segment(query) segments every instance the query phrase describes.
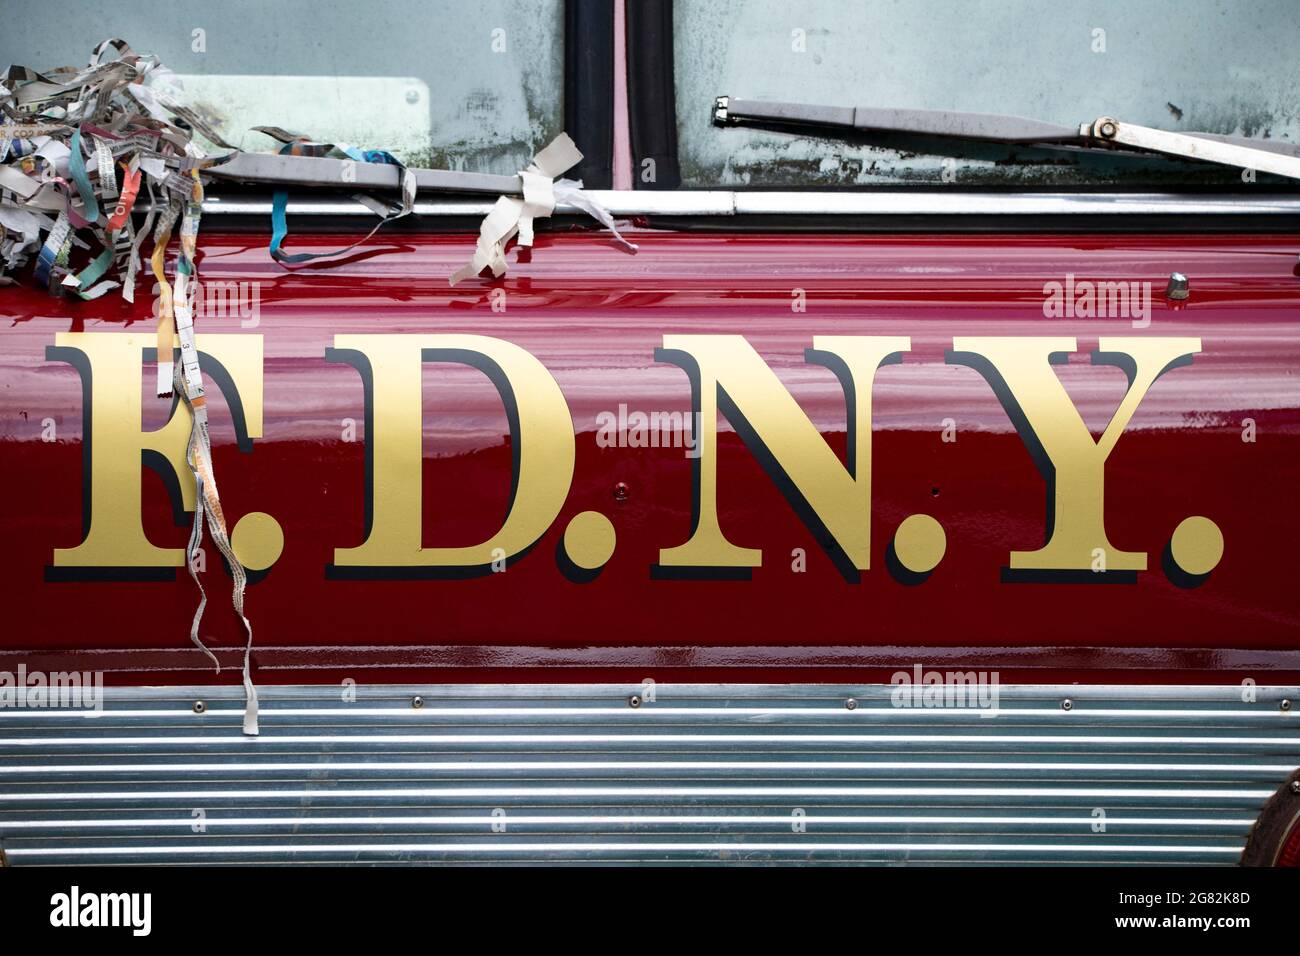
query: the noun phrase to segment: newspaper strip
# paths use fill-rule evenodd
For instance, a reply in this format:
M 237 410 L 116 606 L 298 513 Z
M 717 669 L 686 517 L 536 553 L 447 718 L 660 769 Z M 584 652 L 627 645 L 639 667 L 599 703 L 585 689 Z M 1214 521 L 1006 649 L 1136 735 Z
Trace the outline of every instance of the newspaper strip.
M 212 660 L 219 674 L 220 665 L 216 657 L 202 642 L 199 631 L 206 604 L 206 594 L 198 575 L 195 558 L 202 541 L 205 520 L 213 541 L 225 560 L 233 578 L 232 604 L 245 629 L 246 639 L 243 662 L 243 681 L 246 699 L 243 727 L 245 735 L 258 736 L 258 698 L 251 677 L 252 628 L 245 612 L 246 571 L 233 551 L 219 497 L 212 461 L 207 409 L 195 336 L 190 298 L 196 276 L 194 257 L 202 210 L 203 188 L 196 171 L 191 171 L 192 192 L 181 222 L 179 255 L 177 260 L 175 290 L 169 295 L 180 349 L 180 366 L 174 366 L 173 387 L 190 412 L 192 423 L 187 449 L 187 460 L 196 482 L 196 501 L 194 522 L 187 549 L 187 564 L 190 575 L 201 593 L 191 628 L 191 641 Z M 167 352 L 174 355 L 170 341 Z

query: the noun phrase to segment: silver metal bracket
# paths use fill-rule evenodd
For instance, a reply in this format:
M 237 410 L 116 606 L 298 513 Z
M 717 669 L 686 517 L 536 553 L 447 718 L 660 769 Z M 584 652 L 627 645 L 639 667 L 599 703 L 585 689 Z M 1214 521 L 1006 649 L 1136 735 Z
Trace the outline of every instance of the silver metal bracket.
M 726 95 L 722 95 L 715 98 L 713 117 L 714 125 L 725 126 L 733 123 L 729 118 L 729 108 L 730 98 Z

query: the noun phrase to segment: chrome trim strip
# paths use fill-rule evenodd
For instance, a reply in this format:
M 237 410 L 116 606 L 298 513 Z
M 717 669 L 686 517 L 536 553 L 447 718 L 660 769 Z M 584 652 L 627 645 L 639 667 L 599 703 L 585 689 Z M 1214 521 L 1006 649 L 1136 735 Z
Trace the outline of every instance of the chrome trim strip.
M 1199 800 L 1241 801 L 1253 805 L 1269 798 L 1276 788 L 1252 790 L 1224 788 L 1175 791 L 1167 788 L 1037 787 L 796 786 L 660 787 L 617 786 L 557 787 L 517 786 L 476 787 L 472 786 L 356 788 L 337 787 L 325 790 L 315 787 L 149 790 L 140 784 L 131 790 L 83 792 L 27 790 L 0 795 L 0 802 L 138 802 L 160 800 L 282 800 L 343 801 L 361 799 L 523 799 L 631 798 L 664 799 L 712 797 L 721 798 L 931 797 L 1048 798 Z
M 434 745 L 475 747 L 535 744 L 612 746 L 669 745 L 676 747 L 747 744 L 813 745 L 880 744 L 907 746 L 926 744 L 950 746 L 961 744 L 1029 745 L 1043 742 L 1043 735 L 947 734 L 805 734 L 797 733 L 763 734 L 747 733 L 707 734 L 695 732 L 672 734 L 581 734 L 530 733 L 526 734 L 475 733 L 465 734 L 368 734 L 277 735 L 263 737 L 258 749 L 267 749 L 279 745 L 378 744 L 412 746 Z M 1057 747 L 1103 744 L 1111 747 L 1166 748 L 1265 747 L 1269 753 L 1290 753 L 1300 746 L 1300 737 L 1284 739 L 1218 736 L 1187 737 L 1183 736 L 1098 735 L 1083 728 L 1075 733 L 1054 737 Z M 0 746 L 43 748 L 71 746 L 93 746 L 105 742 L 99 737 L 31 737 L 0 740 Z M 202 746 L 232 746 L 230 738 L 213 736 L 167 736 L 169 745 Z M 115 737 L 111 741 L 118 746 L 157 746 L 159 736 Z
M 282 717 L 322 716 L 333 712 L 341 716 L 430 721 L 438 717 L 517 718 L 552 718 L 577 717 L 590 720 L 598 717 L 623 721 L 653 719 L 653 715 L 638 714 L 624 706 L 592 707 L 426 707 L 416 710 L 395 711 L 392 707 L 379 708 L 331 706 L 322 708 L 278 708 L 276 714 Z M 944 708 L 862 707 L 852 710 L 825 705 L 818 707 L 779 706 L 771 707 L 736 707 L 720 713 L 717 707 L 673 707 L 672 716 L 710 718 L 730 722 L 737 717 L 775 718 L 814 717 L 820 720 L 861 721 L 868 718 L 910 720 L 969 720 L 986 719 L 991 715 L 981 710 L 969 709 L 944 712 Z M 1089 711 L 1089 717 L 1126 719 L 1137 718 L 1202 721 L 1207 719 L 1238 720 L 1259 720 L 1260 712 L 1192 709 L 1167 710 L 1099 708 Z M 94 711 L 67 709 L 32 710 L 0 709 L 0 720 L 99 719 L 101 715 Z M 1066 721 L 1078 719 L 1059 707 L 1052 708 L 1017 708 L 1003 716 L 1024 716 Z M 173 709 L 132 709 L 130 716 L 134 718 L 185 720 L 189 715 Z M 210 713 L 243 714 L 241 707 L 210 708 Z
M 1248 197 L 1165 193 L 1096 192 L 1014 193 L 949 188 L 867 192 L 683 190 L 679 191 L 591 190 L 588 195 L 618 217 L 650 216 L 822 215 L 893 216 L 1040 215 L 1300 215 L 1300 194 L 1263 192 Z M 291 197 L 286 210 L 290 215 L 325 216 L 375 215 L 352 198 Z M 495 201 L 447 196 L 416 201 L 415 212 L 422 216 L 484 216 Z M 204 203 L 204 215 L 270 216 L 271 199 L 210 196 Z M 586 216 L 581 210 L 561 204 L 558 214 Z
M 686 760 L 555 760 L 427 761 L 375 760 L 355 761 L 327 760 L 273 762 L 184 762 L 186 772 L 249 774 L 262 774 L 319 769 L 372 772 L 417 771 L 443 774 L 533 771 L 556 773 L 567 771 L 675 771 L 692 773 L 706 771 L 869 771 L 898 770 L 1083 771 L 1132 773 L 1132 763 L 1082 762 L 950 761 L 857 761 L 835 760 L 814 761 Z M 1285 776 L 1295 769 L 1287 764 L 1248 764 L 1146 763 L 1143 768 L 1146 772 L 1247 775 Z M 158 763 L 94 764 L 38 764 L 20 767 L 0 767 L 0 775 L 93 773 L 97 774 L 131 774 L 157 772 Z
M 357 700 L 409 702 L 412 695 L 421 694 L 425 700 L 463 700 L 486 697 L 494 701 L 579 699 L 598 702 L 643 689 L 643 683 L 460 683 L 432 685 L 394 684 L 357 684 Z M 1245 703 L 1244 686 L 1236 683 L 1214 684 L 1005 684 L 1001 685 L 1007 704 L 1054 699 L 1112 699 L 1130 701 L 1221 702 L 1237 706 Z M 847 694 L 858 700 L 887 700 L 896 688 L 881 684 L 856 685 L 829 683 L 668 682 L 676 699 L 796 701 L 843 701 Z M 172 686 L 104 687 L 105 702 L 119 702 L 136 707 L 141 701 L 190 701 L 196 692 L 209 700 L 243 702 L 242 692 L 234 687 Z M 334 684 L 289 684 L 274 686 L 273 706 L 296 700 L 342 702 Z M 1271 706 L 1300 695 L 1300 685 L 1268 685 L 1249 685 L 1255 703 Z M 1279 652 L 1295 662 L 1296 651 Z M 307 644 L 298 649 L 312 652 L 318 648 Z M 972 665 L 956 669 L 965 671 L 978 668 Z M 751 649 L 727 647 L 728 652 Z M 113 653 L 109 650 L 76 653 Z
M 638 842 L 619 843 L 566 843 L 555 845 L 531 843 L 391 843 L 363 844 L 353 843 L 302 845 L 294 848 L 294 854 L 368 854 L 427 853 L 441 856 L 515 854 L 533 856 L 546 852 L 577 855 L 615 853 L 639 857 L 654 853 L 729 854 L 740 852 L 808 854 L 809 847 L 796 843 L 738 843 Z M 1037 844 L 936 843 L 908 842 L 820 843 L 819 850 L 831 853 L 860 853 L 874 851 L 914 853 L 943 852 L 984 854 L 1042 852 L 1045 846 Z M 1241 850 L 1230 846 L 1178 846 L 1055 844 L 1048 845 L 1053 852 L 1074 852 L 1090 855 L 1204 854 L 1238 856 Z M 285 850 L 281 845 L 189 846 L 142 846 L 132 851 L 139 856 L 188 856 L 218 854 L 237 856 L 284 856 Z M 67 848 L 66 853 L 96 857 L 115 855 L 117 851 L 109 847 Z M 14 849 L 6 852 L 13 859 L 47 855 L 28 849 Z
M 748 826 L 790 828 L 790 815 L 704 814 L 689 813 L 668 815 L 587 813 L 511 815 L 510 827 L 592 826 L 705 825 Z M 281 826 L 291 820 L 295 827 L 489 827 L 494 819 L 490 814 L 471 815 L 385 814 L 361 816 L 318 815 L 313 817 L 261 816 L 207 817 L 208 827 L 253 828 Z M 871 815 L 806 813 L 807 823 L 876 825 L 909 828 L 922 824 L 987 828 L 1087 826 L 1094 822 L 1091 816 L 936 815 L 878 814 Z M 191 828 L 193 820 L 140 817 L 119 819 L 100 818 L 8 821 L 5 825 L 8 830 L 27 830 Z M 1253 815 L 1244 814 L 1225 818 L 1195 817 L 1107 817 L 1109 826 L 1158 827 L 1182 827 L 1244 829 L 1254 822 Z

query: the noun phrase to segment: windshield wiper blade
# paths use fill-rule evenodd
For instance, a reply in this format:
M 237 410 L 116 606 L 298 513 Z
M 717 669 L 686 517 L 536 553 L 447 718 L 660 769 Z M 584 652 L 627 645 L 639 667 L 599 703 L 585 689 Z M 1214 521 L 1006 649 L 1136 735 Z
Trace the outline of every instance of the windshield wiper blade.
M 1063 145 L 1087 148 L 1123 148 L 1238 167 L 1300 179 L 1300 146 L 1278 141 L 1195 132 L 1179 133 L 1126 123 L 1104 116 L 1073 128 L 1016 116 L 952 111 L 829 106 L 748 100 L 721 95 L 715 99 L 713 121 L 720 126 L 747 124 L 760 126 L 805 127 L 820 130 L 894 133 L 1026 145 Z
M 1075 142 L 1079 137 L 1079 129 L 1012 116 L 937 110 L 919 110 L 826 106 L 750 100 L 721 96 L 715 102 L 714 120 L 716 125 L 759 124 L 809 126 L 983 140 L 1011 143 Z

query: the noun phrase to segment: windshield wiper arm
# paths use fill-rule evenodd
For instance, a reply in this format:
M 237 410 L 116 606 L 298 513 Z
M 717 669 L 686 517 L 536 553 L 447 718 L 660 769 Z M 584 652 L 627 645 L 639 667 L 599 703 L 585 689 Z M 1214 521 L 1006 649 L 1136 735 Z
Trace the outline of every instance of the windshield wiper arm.
M 324 157 L 255 153 L 235 151 L 218 163 L 207 168 L 204 173 L 217 178 L 247 183 L 281 186 L 345 186 L 355 189 L 401 189 L 401 173 L 397 166 L 384 163 L 370 163 Z M 434 169 L 412 169 L 419 191 L 518 195 L 522 193 L 521 178 L 514 176 Z
M 1300 179 L 1300 146 L 1278 141 L 1197 132 L 1179 133 L 1126 123 L 1106 116 L 1073 128 L 1015 116 L 952 111 L 829 106 L 746 100 L 722 95 L 715 100 L 713 118 L 715 125 L 801 126 L 821 130 L 895 133 L 1027 145 L 1066 145 L 1087 148 L 1124 148 L 1244 168 Z

